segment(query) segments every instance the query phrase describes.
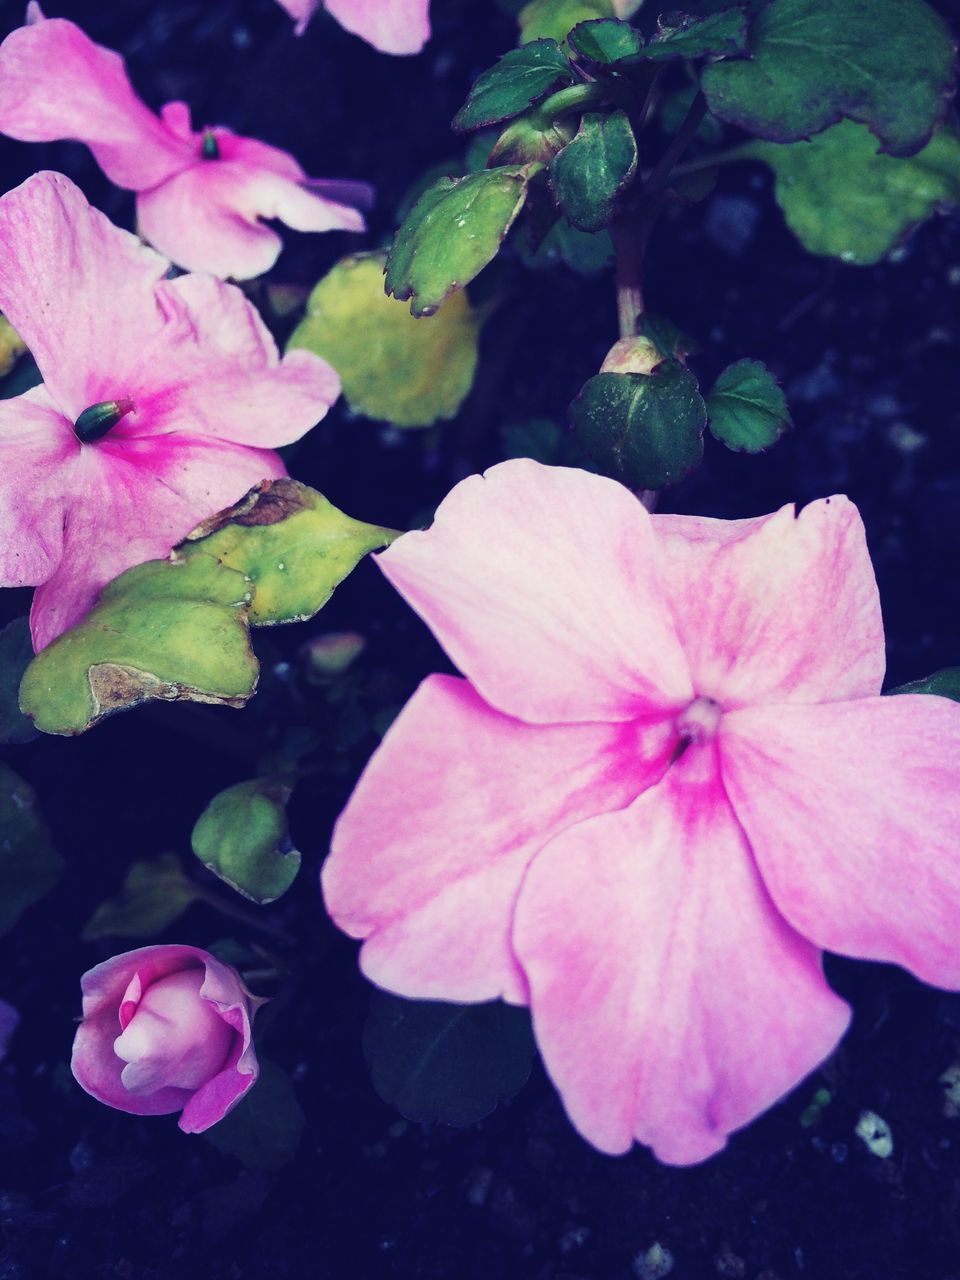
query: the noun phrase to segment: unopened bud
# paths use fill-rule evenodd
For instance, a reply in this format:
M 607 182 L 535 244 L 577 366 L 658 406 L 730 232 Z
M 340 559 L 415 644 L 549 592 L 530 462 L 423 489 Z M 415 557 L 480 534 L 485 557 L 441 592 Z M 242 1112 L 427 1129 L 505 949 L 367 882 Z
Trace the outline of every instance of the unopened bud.
M 74 427 L 76 437 L 83 443 L 92 443 L 101 439 L 125 416 L 135 409 L 134 402 L 128 398 L 99 402 L 88 407 L 77 417 Z

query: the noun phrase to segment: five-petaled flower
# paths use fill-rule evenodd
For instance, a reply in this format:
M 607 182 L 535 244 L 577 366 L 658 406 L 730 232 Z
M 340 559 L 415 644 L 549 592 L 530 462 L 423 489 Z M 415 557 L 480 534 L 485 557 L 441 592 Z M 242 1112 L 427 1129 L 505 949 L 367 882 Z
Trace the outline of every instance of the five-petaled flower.
M 0 308 L 30 347 L 44 384 L 0 405 L 0 586 L 38 585 L 31 617 L 34 644 L 39 650 L 84 615 L 105 583 L 136 563 L 165 554 L 203 519 L 233 503 L 260 480 L 287 474 L 274 448 L 296 440 L 322 418 L 339 393 L 339 376 L 321 358 L 301 350 L 282 358 L 257 313 L 238 288 L 200 274 L 165 280 L 169 262 L 114 226 L 63 175 L 40 173 L 0 199 Z
M 321 4 L 346 30 L 360 37 L 382 52 L 397 55 L 419 54 L 430 37 L 429 0 L 278 0 L 284 9 L 296 20 L 296 33 L 301 34 Z
M 281 238 L 261 219 L 276 219 L 299 231 L 364 230 L 363 216 L 353 205 L 368 205 L 372 190 L 364 183 L 309 179 L 288 152 L 218 126 L 192 131 L 188 105 L 171 101 L 156 116 L 133 91 L 120 55 L 91 41 L 79 27 L 65 19 L 46 19 L 32 2 L 28 24 L 12 32 L 0 47 L 0 132 L 22 141 L 39 142 L 70 138 L 87 144 L 107 176 L 118 185 L 136 192 L 139 229 L 152 244 L 184 269 L 244 280 L 269 271 L 281 250 Z
M 323 877 L 326 905 L 342 928 L 364 941 L 361 964 L 371 980 L 404 996 L 471 1002 L 501 998 L 530 1005 L 540 1050 L 575 1125 L 601 1150 L 619 1154 L 637 1138 L 668 1163 L 696 1163 L 723 1147 L 727 1136 L 771 1105 L 829 1054 L 847 1027 L 849 1010 L 823 980 L 820 950 L 901 964 L 930 984 L 960 989 L 960 705 L 934 695 L 879 696 L 886 662 L 878 593 L 857 509 L 841 496 L 756 519 L 729 521 L 649 513 L 624 487 L 593 474 L 514 460 L 459 484 L 441 505 L 431 530 L 404 535 L 378 559 L 386 575 L 427 622 L 466 677 L 429 676 L 387 734 L 338 823 Z

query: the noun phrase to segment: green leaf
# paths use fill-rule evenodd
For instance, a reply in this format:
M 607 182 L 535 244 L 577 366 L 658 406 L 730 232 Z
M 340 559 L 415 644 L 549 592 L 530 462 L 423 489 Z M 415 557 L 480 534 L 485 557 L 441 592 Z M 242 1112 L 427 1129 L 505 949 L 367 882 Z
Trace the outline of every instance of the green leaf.
M 277 1064 L 261 1057 L 259 1079 L 233 1110 L 215 1125 L 204 1131 L 203 1136 L 220 1151 L 237 1159 L 246 1166 L 253 1169 L 278 1170 L 291 1161 L 299 1147 L 306 1121 L 288 1074 Z
M 181 916 L 192 903 L 202 898 L 202 890 L 184 874 L 179 857 L 174 853 L 164 853 L 158 859 L 133 862 L 128 870 L 119 894 L 99 905 L 85 926 L 81 936 L 85 942 L 111 937 L 150 938 L 160 933 Z
M 342 259 L 314 289 L 308 302 L 306 316 L 290 338 L 288 349 L 305 348 L 326 359 L 341 375 L 343 394 L 354 412 L 402 427 L 421 427 L 455 416 L 472 385 L 477 363 L 481 317 L 462 290 L 450 296 L 433 316 L 416 320 L 402 302 L 385 295 L 383 287 L 384 254 L 366 254 Z
M 528 1011 L 499 1002 L 463 1006 L 437 1001 L 410 1001 L 375 990 L 364 1032 L 364 1049 L 377 1093 L 409 1120 L 419 1123 L 440 1122 L 452 1125 L 473 1124 L 493 1111 L 499 1102 L 515 1095 L 527 1080 L 535 1050 Z
M 638 335 L 652 342 L 663 357 L 677 359 L 683 362 L 686 356 L 699 350 L 698 344 L 669 320 L 649 312 L 644 312 L 640 319 L 638 330 Z
M 501 434 L 504 453 L 507 458 L 530 458 L 545 464 L 554 464 L 559 460 L 563 442 L 563 432 L 560 426 L 552 420 L 543 418 L 536 418 L 524 421 L 506 424 L 502 427 Z
M 301 854 L 290 845 L 285 808 L 292 789 L 276 779 L 256 779 L 230 786 L 212 799 L 194 826 L 191 839 L 194 853 L 208 869 L 242 895 L 261 905 L 275 901 L 289 889 L 299 871 Z
M 907 683 L 886 692 L 893 695 L 906 694 L 924 694 L 945 697 L 960 702 L 960 666 L 942 669 L 923 679 Z
M 262 482 L 235 505 L 200 525 L 177 550 L 188 560 L 213 557 L 219 563 L 244 575 L 256 588 L 249 610 L 249 622 L 258 627 L 310 619 L 328 602 L 336 588 L 368 553 L 390 544 L 398 532 L 355 520 L 340 511 L 318 492 L 290 478 Z
M 918 224 L 937 211 L 960 204 L 960 138 L 952 128 L 941 128 L 922 151 L 908 158 L 895 157 L 879 152 L 876 137 L 864 126 L 845 120 L 808 141 L 782 145 L 765 142 L 752 143 L 749 153 L 769 164 L 776 174 L 776 197 L 791 230 L 808 251 L 859 265 L 870 265 L 882 259 Z
M 846 117 L 867 125 L 892 155 L 911 155 L 923 147 L 942 118 L 954 85 L 954 47 L 945 23 L 924 0 L 771 0 L 754 21 L 750 42 L 750 57 L 709 65 L 702 74 L 702 86 L 711 110 L 722 119 L 770 141 L 785 143 L 807 138 Z
M 747 18 L 742 7 L 733 7 L 702 18 L 679 14 L 675 22 L 666 22 L 661 17 L 657 33 L 647 43 L 636 28 L 615 19 L 587 22 L 579 26 L 571 33 L 570 42 L 575 52 L 593 64 L 614 67 L 630 66 L 646 62 L 663 62 L 682 59 L 693 60 L 708 56 L 720 57 L 742 54 L 747 50 Z
M 720 375 L 706 399 L 706 405 L 711 434 L 732 450 L 753 453 L 762 451 L 773 445 L 792 424 L 785 395 L 774 377 L 761 361 L 743 359 L 728 366 Z
M 678 482 L 702 460 L 706 408 L 693 375 L 676 361 L 667 360 L 651 374 L 600 373 L 589 380 L 571 406 L 570 418 L 575 434 L 590 459 L 604 472 L 635 488 L 658 489 Z
M 35 795 L 31 787 L 10 769 L 0 763 L 0 936 L 12 929 L 24 911 L 42 898 L 58 882 L 63 866 L 62 859 L 53 846 L 47 827 L 36 808 Z
M 529 180 L 539 166 L 503 166 L 457 178 L 442 178 L 422 196 L 398 230 L 386 261 L 386 291 L 401 300 L 412 299 L 411 310 L 414 316 L 432 315 L 450 293 L 467 285 L 496 255 L 501 244 L 525 202 Z
M 0 743 L 8 745 L 19 745 L 30 741 L 38 736 L 35 726 L 21 712 L 19 704 L 19 687 L 22 677 L 34 654 L 28 618 L 20 618 L 10 623 L 0 631 Z
M 518 16 L 521 40 L 527 42 L 542 38 L 551 38 L 561 44 L 574 27 L 586 21 L 613 16 L 613 6 L 611 0 L 532 0 L 522 8 Z
M 179 557 L 146 563 L 130 569 L 105 587 L 98 603 L 86 618 L 39 653 L 26 670 L 20 689 L 21 708 L 43 732 L 64 735 L 79 734 L 112 713 L 152 700 L 186 700 L 240 707 L 251 697 L 257 685 L 258 665 L 250 645 L 246 614 L 254 590 L 249 580 L 206 554 L 189 559 Z
M 559 87 L 573 83 L 575 78 L 571 63 L 554 39 L 543 39 L 526 44 L 503 55 L 493 67 L 481 74 L 472 87 L 465 103 L 453 120 L 453 130 L 464 132 L 512 118 Z
M 590 113 L 583 115 L 577 135 L 555 158 L 551 171 L 551 179 L 554 195 L 561 209 L 574 227 L 584 231 L 600 231 L 612 218 L 618 196 L 633 180 L 636 174 L 638 157 L 636 141 L 630 121 L 625 111 L 617 110 L 608 115 Z
M 614 18 L 606 18 L 581 23 L 570 34 L 570 45 L 574 52 L 586 61 L 599 65 L 612 66 L 627 58 L 639 56 L 644 47 L 644 39 L 641 33 L 628 23 Z
M 607 270 L 613 265 L 615 254 L 612 240 L 608 231 L 584 232 L 572 226 L 565 217 L 560 216 L 535 249 L 524 244 L 522 235 L 518 235 L 517 246 L 521 259 L 527 267 L 536 270 L 548 269 L 561 264 L 584 276 L 596 275 Z
M 27 348 L 26 344 L 5 316 L 0 315 L 0 379 L 10 373 L 20 356 L 26 352 Z

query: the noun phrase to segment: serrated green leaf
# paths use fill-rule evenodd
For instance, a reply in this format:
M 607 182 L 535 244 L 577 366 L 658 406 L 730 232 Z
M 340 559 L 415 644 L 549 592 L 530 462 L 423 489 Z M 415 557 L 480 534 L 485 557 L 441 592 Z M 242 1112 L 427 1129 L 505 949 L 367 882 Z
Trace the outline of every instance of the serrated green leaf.
M 941 120 L 954 85 L 954 46 L 944 21 L 924 0 L 772 0 L 755 18 L 750 40 L 750 57 L 709 65 L 702 74 L 702 86 L 711 110 L 722 119 L 760 137 L 782 143 L 804 140 L 846 117 L 868 126 L 890 154 L 904 156 L 921 150 Z
M 577 27 L 570 35 L 570 44 L 574 51 L 586 60 L 596 65 L 618 68 L 649 62 L 664 62 L 683 59 L 693 60 L 708 56 L 733 56 L 744 53 L 747 47 L 747 18 L 743 9 L 738 6 L 700 18 L 681 14 L 673 25 L 661 19 L 658 30 L 647 43 L 637 29 L 624 22 L 613 19 L 586 22 Z
M 923 679 L 906 683 L 886 692 L 892 695 L 913 694 L 935 695 L 948 698 L 960 702 L 960 667 L 953 667 L 940 670 Z
M 21 712 L 19 704 L 19 687 L 22 677 L 34 654 L 28 618 L 24 617 L 13 621 L 0 631 L 0 744 L 19 745 L 33 740 L 39 735 L 32 722 Z
M 493 1111 L 499 1102 L 515 1095 L 528 1078 L 535 1049 L 528 1011 L 499 1002 L 463 1006 L 437 1001 L 409 1001 L 378 990 L 372 994 L 370 1012 L 364 1031 L 364 1049 L 377 1093 L 407 1119 L 419 1123 L 439 1122 L 457 1126 L 474 1123 Z
M 174 853 L 165 853 L 156 859 L 137 861 L 131 864 L 118 895 L 100 904 L 84 927 L 81 936 L 85 942 L 110 937 L 148 938 L 159 934 L 183 914 L 190 905 L 202 897 L 202 890 L 185 875 L 179 857 Z
M 720 374 L 706 400 L 710 431 L 719 440 L 732 450 L 754 453 L 770 448 L 792 424 L 785 395 L 774 377 L 761 361 L 743 359 L 730 365 Z
M 879 153 L 877 139 L 865 126 L 845 120 L 808 141 L 781 145 L 761 141 L 751 145 L 750 154 L 770 165 L 776 176 L 776 197 L 789 227 L 808 251 L 859 265 L 870 265 L 882 259 L 918 224 L 936 212 L 960 204 L 960 138 L 952 128 L 942 127 L 923 150 L 911 157 L 897 157 Z
M 598 231 L 604 228 L 613 216 L 618 196 L 635 178 L 638 156 L 636 142 L 630 120 L 625 112 L 618 110 L 608 115 L 589 113 L 583 116 L 577 135 L 555 158 L 551 171 L 551 183 L 557 203 L 572 225 L 583 231 Z
M 570 422 L 589 459 L 606 473 L 634 488 L 659 489 L 678 482 L 702 460 L 706 408 L 693 375 L 676 361 L 667 360 L 652 373 L 602 373 L 590 378 L 570 407 Z
M 495 65 L 480 76 L 472 87 L 465 103 L 453 120 L 454 131 L 464 132 L 512 118 L 559 87 L 573 83 L 575 78 L 571 63 L 554 39 L 542 39 L 526 44 L 503 55 Z
M 583 22 L 613 16 L 613 5 L 611 0 L 530 0 L 518 14 L 521 41 L 526 42 L 543 38 L 551 38 L 561 44 L 574 27 Z
M 455 416 L 472 385 L 477 363 L 481 317 L 462 290 L 451 295 L 433 316 L 415 320 L 402 302 L 385 295 L 383 285 L 384 254 L 369 254 L 343 258 L 311 293 L 305 318 L 291 336 L 287 349 L 304 348 L 326 359 L 340 374 L 344 396 L 355 413 L 403 427 L 421 427 Z
M 276 779 L 255 779 L 228 787 L 213 798 L 195 824 L 191 839 L 194 854 L 214 874 L 244 896 L 261 905 L 274 901 L 289 889 L 299 870 L 301 855 L 289 842 L 285 807 L 292 790 Z
M 327 603 L 334 591 L 366 554 L 389 544 L 397 535 L 396 531 L 358 521 L 344 514 L 317 491 L 288 478 L 264 482 L 249 492 L 241 502 L 201 524 L 177 550 L 187 560 L 212 557 L 221 564 L 244 575 L 256 587 L 248 614 L 251 625 L 268 626 L 310 619 Z
M 453 290 L 464 288 L 494 257 L 525 202 L 529 180 L 537 166 L 503 166 L 455 179 L 441 179 L 421 197 L 399 229 L 387 258 L 385 290 L 400 300 L 412 299 L 411 312 L 416 316 L 432 315 Z
M 31 787 L 10 769 L 0 763 L 0 936 L 12 929 L 24 912 L 49 892 L 59 879 L 63 866 L 62 858 L 53 846 L 48 830 L 36 807 L 35 795 Z
M 642 52 L 644 45 L 643 35 L 628 23 L 614 18 L 605 18 L 597 20 L 589 20 L 578 25 L 570 33 L 569 42 L 574 53 L 584 60 L 598 65 L 611 66 Z
M 151 561 L 128 570 L 103 589 L 98 603 L 86 618 L 38 654 L 27 669 L 20 687 L 20 706 L 42 732 L 65 735 L 81 733 L 112 713 L 152 700 L 185 700 L 241 707 L 255 691 L 259 666 L 248 641 L 247 612 L 254 588 L 248 579 L 207 554 L 192 558 Z
M 269 1059 L 260 1058 L 260 1074 L 258 1080 L 232 1111 L 216 1124 L 203 1132 L 203 1137 L 220 1151 L 237 1159 L 248 1168 L 276 1171 L 290 1162 L 299 1147 L 306 1121 L 287 1072 Z

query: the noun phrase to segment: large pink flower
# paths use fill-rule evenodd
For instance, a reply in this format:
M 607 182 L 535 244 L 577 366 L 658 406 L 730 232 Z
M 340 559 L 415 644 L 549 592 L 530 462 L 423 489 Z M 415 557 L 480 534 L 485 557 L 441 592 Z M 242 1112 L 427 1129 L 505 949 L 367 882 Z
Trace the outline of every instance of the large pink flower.
M 419 54 L 430 37 L 429 0 L 278 0 L 283 7 L 297 23 L 296 32 L 301 34 L 321 4 L 346 30 L 360 37 L 382 52 L 399 55 Z
M 327 905 L 340 927 L 364 941 L 361 964 L 373 982 L 410 997 L 529 1003 L 544 1060 L 579 1131 L 603 1151 L 619 1154 L 637 1138 L 669 1163 L 694 1163 L 721 1149 L 728 1135 L 772 1104 L 829 1054 L 846 1028 L 850 1011 L 823 980 L 820 949 L 902 964 L 931 984 L 960 988 L 960 705 L 934 696 L 880 697 L 885 647 L 877 590 L 857 509 L 843 496 L 736 522 L 650 514 L 624 487 L 584 472 L 513 460 L 460 484 L 441 505 L 431 530 L 406 534 L 378 559 L 386 575 L 425 619 L 468 679 L 434 675 L 424 682 L 375 753 L 337 826 L 323 881 Z
M 137 193 L 138 222 L 144 235 L 163 253 L 185 269 L 246 280 L 270 269 L 280 252 L 281 238 L 261 219 L 276 219 L 300 231 L 364 230 L 363 216 L 351 205 L 369 203 L 371 189 L 362 183 L 310 180 L 289 153 L 218 126 L 192 131 L 188 106 L 182 102 L 167 103 L 158 117 L 135 95 L 120 55 L 92 42 L 80 28 L 66 19 L 47 19 L 31 4 L 31 22 L 11 33 L 0 47 L 0 131 L 21 141 L 42 142 L 70 138 L 87 144 L 110 180 Z
M 35 646 L 40 649 L 85 614 L 103 585 L 131 565 L 164 554 L 205 517 L 233 503 L 260 480 L 286 474 L 279 456 L 268 449 L 295 441 L 321 418 L 339 393 L 339 379 L 331 367 L 311 353 L 296 350 L 280 360 L 273 340 L 240 289 L 207 276 L 189 275 L 167 281 L 168 262 L 90 207 L 78 189 L 60 174 L 40 173 L 0 199 L 0 308 L 29 346 L 43 377 L 43 385 L 0 403 L 0 586 L 39 585 L 31 618 Z

